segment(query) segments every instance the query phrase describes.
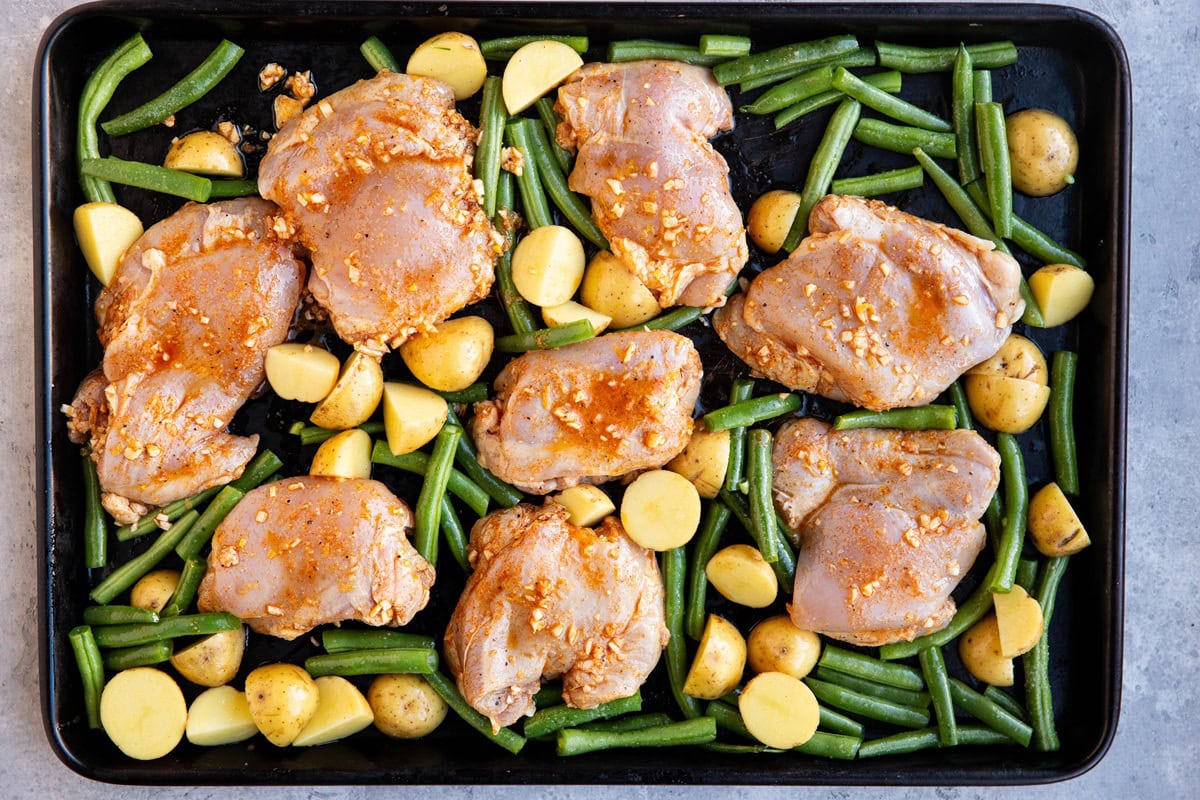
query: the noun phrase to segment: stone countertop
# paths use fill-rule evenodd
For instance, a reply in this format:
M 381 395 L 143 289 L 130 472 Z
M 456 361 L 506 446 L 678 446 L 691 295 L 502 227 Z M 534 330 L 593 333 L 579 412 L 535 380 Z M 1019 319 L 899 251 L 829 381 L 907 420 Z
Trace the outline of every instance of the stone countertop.
M 1200 416 L 1193 392 L 1200 392 L 1200 235 L 1194 208 L 1200 197 L 1200 85 L 1194 79 L 1193 56 L 1200 43 L 1200 0 L 1157 0 L 1134 3 L 1112 0 L 1090 0 L 1076 4 L 1110 21 L 1126 45 L 1133 74 L 1134 139 L 1127 542 L 1124 683 L 1120 725 L 1111 750 L 1095 769 L 1072 781 L 1035 788 L 991 789 L 747 789 L 739 795 L 757 798 L 837 797 L 960 798 L 1194 797 L 1200 781 L 1200 706 L 1195 688 L 1200 675 L 1197 623 L 1200 618 L 1200 538 L 1195 530 Z M 0 519 L 0 562 L 6 565 L 0 585 L 0 605 L 10 616 L 0 662 L 0 797 L 51 798 L 203 799 L 228 796 L 228 789 L 115 787 L 89 782 L 70 771 L 52 754 L 40 720 L 36 613 L 35 450 L 33 287 L 31 122 L 35 52 L 42 32 L 72 0 L 0 0 L 0 94 L 7 110 L 0 121 L 0 260 L 14 284 L 0 296 L 0 373 L 7 376 L 0 387 Z M 725 788 L 627 787 L 600 789 L 561 787 L 440 789 L 445 796 L 459 798 L 590 797 L 673 797 L 708 800 L 729 796 Z M 419 787 L 318 787 L 251 790 L 259 798 L 390 798 L 419 796 Z

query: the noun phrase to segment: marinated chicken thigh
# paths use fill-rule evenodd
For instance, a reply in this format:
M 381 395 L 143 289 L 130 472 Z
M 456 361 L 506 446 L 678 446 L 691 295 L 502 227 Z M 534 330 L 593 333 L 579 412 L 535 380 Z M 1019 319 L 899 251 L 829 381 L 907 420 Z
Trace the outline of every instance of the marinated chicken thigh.
M 559 143 L 579 151 L 568 185 L 592 199 L 592 215 L 607 238 L 612 252 L 654 293 L 663 308 L 678 304 L 708 307 L 724 304 L 726 289 L 749 258 L 742 218 L 730 194 L 727 164 L 706 139 L 733 126 L 732 105 L 726 92 L 714 81 L 709 69 L 668 61 L 639 61 L 615 64 L 591 64 L 580 69 L 560 88 L 556 108 L 565 120 L 558 128 Z
M 204 205 L 190 204 L 148 230 L 125 254 L 109 286 L 97 298 L 98 335 L 105 349 L 102 369 L 84 380 L 69 411 L 72 441 L 90 443 L 107 509 L 121 522 L 131 522 L 149 506 L 159 506 L 236 478 L 256 451 L 258 436 L 232 436 L 226 429 L 236 412 L 264 379 L 264 351 L 286 338 L 301 291 L 305 267 L 293 256 L 290 243 L 276 233 L 277 207 L 260 199 L 242 199 Z
M 431 330 L 455 311 L 486 296 L 494 279 L 493 263 L 502 243 L 482 209 L 471 171 L 477 130 L 455 110 L 453 90 L 439 80 L 384 72 L 332 94 L 287 123 L 272 140 L 260 167 L 259 186 L 263 196 L 281 205 L 313 260 L 309 288 L 315 300 L 327 310 L 340 338 L 360 349 L 378 355 L 418 332 Z
M 494 399 L 476 405 L 471 427 L 481 463 L 500 478 L 530 493 L 541 494 L 585 482 L 600 482 L 636 471 L 663 465 L 686 447 L 691 434 L 693 409 L 700 389 L 702 363 L 690 339 L 668 331 L 638 331 L 610 334 L 553 350 L 529 352 L 511 361 L 496 377 Z
M 290 640 L 323 623 L 357 620 L 376 626 L 403 626 L 426 605 L 435 576 L 434 568 L 420 556 L 407 539 L 414 520 L 410 509 L 381 483 L 370 480 L 304 476 L 272 483 L 249 492 L 220 524 L 214 534 L 208 568 L 199 590 L 198 607 L 201 611 L 225 611 L 241 617 L 254 631 Z
M 714 315 L 714 326 L 723 341 L 756 372 L 791 387 L 877 410 L 928 404 L 968 368 L 994 355 L 1025 308 L 1019 293 L 1020 267 L 1012 257 L 995 250 L 990 242 L 905 213 L 877 201 L 831 194 L 817 203 L 810 216 L 810 234 L 784 262 L 762 272 L 744 293 Z
M 974 431 L 903 431 L 870 429 L 834 431 L 828 424 L 808 418 L 785 423 L 776 436 L 773 460 L 775 503 L 792 529 L 799 532 L 800 544 L 790 616 L 797 626 L 855 644 L 874 646 L 912 638 L 945 627 L 955 612 L 951 592 L 973 564 L 986 539 L 979 520 L 999 482 L 999 455 Z
M 533 698 L 543 679 L 562 677 L 564 702 L 573 707 L 590 708 L 634 693 L 655 666 L 669 638 L 664 619 L 664 593 L 654 554 L 629 540 L 617 518 L 609 517 L 594 530 L 570 525 L 566 509 L 550 500 L 540 508 L 525 504 L 493 513 L 476 523 L 471 533 L 469 557 L 474 567 L 445 632 L 445 659 L 466 700 L 499 730 L 533 710 Z

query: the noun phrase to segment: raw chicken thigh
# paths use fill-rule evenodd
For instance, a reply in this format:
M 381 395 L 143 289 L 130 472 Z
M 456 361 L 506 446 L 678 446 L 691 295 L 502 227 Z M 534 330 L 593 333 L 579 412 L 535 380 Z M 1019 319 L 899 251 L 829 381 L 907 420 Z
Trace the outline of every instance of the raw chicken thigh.
M 818 202 L 810 215 L 810 234 L 784 262 L 762 272 L 743 293 L 714 315 L 714 326 L 723 341 L 757 373 L 794 388 L 877 410 L 928 404 L 968 368 L 994 355 L 1025 308 L 1019 293 L 1020 269 L 1015 259 L 994 249 L 992 243 L 905 213 L 877 201 L 831 194 Z
M 783 425 L 776 437 L 774 452 L 774 499 L 787 524 L 801 536 L 790 616 L 797 626 L 855 644 L 875 646 L 915 637 L 945 627 L 956 608 L 949 594 L 971 567 L 985 542 L 983 526 L 978 522 L 999 482 L 999 455 L 974 431 L 902 431 L 869 429 L 837 431 L 819 420 L 801 419 Z
M 655 666 L 669 638 L 664 619 L 664 593 L 654 554 L 631 541 L 616 518 L 609 517 L 594 530 L 570 525 L 566 509 L 550 500 L 541 508 L 525 504 L 494 513 L 475 524 L 468 553 L 474 568 L 445 632 L 445 659 L 468 703 L 491 720 L 494 730 L 508 725 L 533 710 L 533 698 L 543 679 L 562 677 L 564 702 L 576 708 L 589 708 L 633 694 Z
M 612 252 L 654 293 L 663 308 L 678 304 L 707 307 L 724 304 L 726 289 L 749 258 L 742 218 L 730 194 L 727 164 L 706 139 L 733 126 L 732 107 L 727 93 L 714 81 L 709 69 L 668 61 L 639 61 L 615 64 L 591 64 L 580 69 L 560 88 L 556 108 L 565 120 L 558 128 L 559 143 L 579 151 L 568 185 L 592 199 L 592 215 L 609 242 Z
M 435 576 L 434 568 L 420 556 L 407 539 L 414 520 L 410 509 L 381 483 L 370 480 L 304 476 L 275 482 L 249 492 L 221 523 L 214 534 L 208 568 L 199 590 L 198 607 L 201 611 L 226 611 L 241 617 L 254 631 L 286 639 L 295 638 L 321 624 L 355 619 L 376 626 L 405 624 L 426 605 Z
M 313 259 L 309 288 L 315 300 L 327 310 L 340 338 L 361 350 L 378 355 L 418 332 L 431 330 L 455 311 L 486 296 L 494 279 L 493 263 L 502 243 L 484 213 L 471 172 L 477 130 L 455 110 L 452 88 L 438 80 L 384 72 L 332 94 L 287 123 L 272 140 L 260 167 L 259 186 L 263 196 L 280 204 Z

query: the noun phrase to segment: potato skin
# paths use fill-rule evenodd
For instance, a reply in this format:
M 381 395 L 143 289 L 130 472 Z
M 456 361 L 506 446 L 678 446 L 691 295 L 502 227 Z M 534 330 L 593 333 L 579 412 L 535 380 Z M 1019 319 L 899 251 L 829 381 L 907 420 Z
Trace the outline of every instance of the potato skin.
M 684 450 L 667 464 L 666 468 L 681 475 L 691 481 L 702 498 L 711 499 L 717 496 L 724 483 L 729 457 L 729 441 L 730 435 L 728 430 L 710 432 L 702 425 L 698 424 L 693 427 L 692 436 Z
M 315 682 L 304 669 L 296 665 L 287 663 L 277 663 L 260 667 L 252 671 L 246 678 L 245 689 L 250 714 L 259 730 L 274 745 L 282 747 L 292 743 L 315 713 L 319 700 L 319 690 Z
M 357 350 L 348 357 L 332 390 L 316 407 L 310 417 L 312 424 L 334 429 L 346 429 L 355 427 L 366 421 L 378 407 L 383 391 L 383 375 L 379 361 Z
M 1006 131 L 1011 164 L 1012 184 L 1018 191 L 1033 196 L 1048 196 L 1061 190 L 1071 183 L 1078 164 L 1079 149 L 1075 134 L 1065 120 L 1048 110 L 1031 108 L 1009 115 L 1006 120 Z
M 136 582 L 131 590 L 130 599 L 130 605 L 140 608 L 148 609 L 157 613 L 168 603 L 180 579 L 180 572 L 173 569 L 160 569 L 149 572 Z
M 486 367 L 492 355 L 494 343 L 494 331 L 490 323 L 478 316 L 468 316 L 449 320 L 440 324 L 436 331 L 417 334 L 400 346 L 401 358 L 417 380 L 434 390 L 450 392 L 462 390 L 476 381 Z
M 751 631 L 748 640 L 748 659 L 750 667 L 755 673 L 770 672 L 781 672 L 801 680 L 810 673 L 820 656 L 821 642 L 816 633 L 804 630 L 796 626 L 787 615 L 777 615 L 758 623 Z
M 487 67 L 477 42 L 469 35 L 458 32 L 446 32 L 434 36 L 417 47 L 407 63 L 405 70 L 407 74 L 425 76 L 443 81 L 452 88 L 456 100 L 460 101 L 471 97 L 483 86 L 487 73 Z
M 710 614 L 683 687 L 683 693 L 701 699 L 717 699 L 732 691 L 739 684 L 745 666 L 747 649 L 745 640 L 738 629 L 730 622 L 714 614 Z
M 237 179 L 244 175 L 245 167 L 241 154 L 236 145 L 215 131 L 195 131 L 177 139 L 173 142 L 164 160 L 165 167 L 206 176 Z
M 991 613 L 978 622 L 964 633 L 959 639 L 959 654 L 963 665 L 971 675 L 981 681 L 997 686 L 1010 686 L 1014 684 L 1013 659 L 1004 657 L 1001 653 L 998 625 L 995 614 Z
M 226 684 L 234 678 L 240 668 L 246 644 L 245 627 L 212 634 L 174 653 L 170 659 L 172 666 L 187 680 L 195 684 L 211 688 Z
M 772 190 L 765 193 L 755 200 L 747 214 L 747 232 L 751 239 L 759 248 L 768 253 L 775 253 L 780 250 L 800 206 L 801 198 L 797 192 L 786 190 Z
M 1052 482 L 1041 489 L 1031 498 L 1028 513 L 1028 530 L 1037 550 L 1044 555 L 1052 557 L 1073 555 L 1090 545 L 1090 538 L 1069 501 L 1057 484 Z
M 972 413 L 981 424 L 995 431 L 1016 434 L 1022 433 L 1032 427 L 1040 418 L 1048 402 L 1050 395 L 1050 387 L 1030 381 L 991 374 L 968 374 L 962 379 Z
M 967 370 L 967 374 L 990 374 L 1029 381 L 1047 386 L 1049 379 L 1047 363 L 1043 354 L 1036 344 L 1027 338 L 1018 334 L 1011 334 L 993 356 Z
M 403 739 L 419 738 L 429 734 L 438 727 L 447 715 L 448 706 L 425 680 L 418 675 L 388 674 L 375 677 L 368 691 L 367 698 L 375 717 L 375 727 L 389 737 Z
M 618 258 L 608 251 L 600 251 L 588 262 L 580 288 L 581 302 L 586 306 L 611 318 L 611 326 L 619 329 L 639 325 L 653 319 L 661 310 L 653 294 Z

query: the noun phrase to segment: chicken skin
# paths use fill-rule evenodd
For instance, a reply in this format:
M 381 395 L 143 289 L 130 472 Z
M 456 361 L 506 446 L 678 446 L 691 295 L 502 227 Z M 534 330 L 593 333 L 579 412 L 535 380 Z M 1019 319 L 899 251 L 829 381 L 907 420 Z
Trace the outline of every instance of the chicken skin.
M 661 466 L 685 448 L 691 435 L 693 410 L 700 388 L 703 364 L 691 340 L 668 331 L 638 331 L 611 334 L 553 350 L 530 352 L 511 361 L 496 377 L 494 399 L 476 404 L 471 426 L 480 462 L 500 478 L 530 493 L 541 494 L 585 482 L 602 482 L 634 471 Z
M 357 620 L 376 626 L 404 625 L 426 605 L 435 576 L 434 568 L 420 556 L 407 539 L 414 520 L 410 509 L 381 483 L 371 480 L 306 476 L 274 482 L 249 492 L 220 524 L 214 534 L 208 568 L 200 586 L 198 604 L 200 611 L 225 611 L 239 616 L 256 632 L 291 640 L 324 623 Z
M 445 632 L 445 660 L 468 703 L 491 721 L 495 730 L 511 724 L 534 709 L 533 698 L 543 679 L 562 677 L 564 702 L 573 707 L 590 708 L 634 693 L 655 666 L 668 640 L 662 582 L 653 553 L 631 541 L 616 518 L 610 516 L 594 530 L 570 525 L 566 509 L 550 500 L 540 508 L 525 504 L 493 513 L 476 523 L 471 533 L 469 557 L 474 567 Z
M 730 193 L 727 164 L 706 139 L 733 126 L 732 105 L 726 92 L 714 81 L 709 69 L 668 61 L 639 61 L 615 64 L 590 64 L 577 71 L 559 90 L 556 108 L 564 119 L 557 132 L 560 143 L 579 152 L 568 185 L 592 199 L 592 214 L 615 255 L 652 291 L 663 308 L 678 304 L 706 307 L 723 305 L 726 289 L 749 258 L 742 218 Z
M 951 592 L 973 564 L 986 540 L 979 520 L 999 482 L 999 455 L 974 431 L 901 431 L 869 429 L 838 431 L 815 419 L 799 419 L 783 425 L 776 437 L 773 460 L 774 502 L 791 528 L 799 532 L 800 544 L 790 616 L 797 626 L 854 644 L 874 646 L 913 638 L 945 627 L 955 612 Z
M 263 196 L 281 205 L 313 260 L 309 288 L 316 302 L 326 309 L 339 336 L 362 351 L 379 355 L 418 332 L 429 331 L 459 309 L 486 296 L 494 280 L 493 263 L 502 242 L 483 211 L 471 171 L 477 130 L 456 111 L 450 86 L 433 79 L 384 72 L 326 97 L 286 124 L 272 140 L 260 168 L 259 187 Z
M 204 205 L 190 204 L 150 228 L 125 254 L 111 282 L 97 300 L 98 335 L 105 349 L 102 368 L 84 380 L 68 413 L 73 442 L 89 442 L 104 495 L 103 504 L 121 522 L 130 522 L 147 510 L 236 478 L 256 452 L 258 436 L 235 436 L 225 430 L 236 412 L 265 378 L 264 351 L 285 340 L 300 296 L 305 267 L 292 255 L 291 243 L 276 233 L 277 207 L 260 199 L 242 199 Z
M 818 202 L 810 215 L 810 234 L 784 262 L 762 272 L 743 293 L 714 315 L 714 328 L 725 343 L 757 373 L 796 389 L 876 410 L 928 404 L 968 368 L 994 355 L 1025 308 L 1019 292 L 1020 268 L 1013 258 L 994 249 L 992 243 L 910 215 L 879 202 L 855 197 L 830 195 Z

